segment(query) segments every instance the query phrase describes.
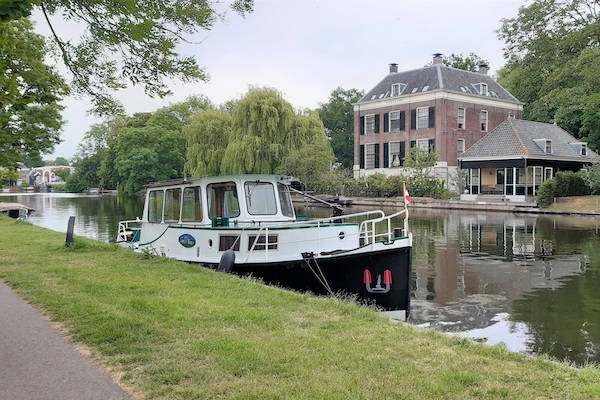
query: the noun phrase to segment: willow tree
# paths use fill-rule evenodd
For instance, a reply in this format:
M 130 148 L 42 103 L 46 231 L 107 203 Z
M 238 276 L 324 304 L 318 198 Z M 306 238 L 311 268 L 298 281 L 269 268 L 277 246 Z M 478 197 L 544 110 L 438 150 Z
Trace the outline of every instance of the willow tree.
M 232 123 L 232 118 L 230 113 L 223 111 L 210 110 L 197 113 L 190 120 L 183 130 L 187 145 L 186 150 L 185 174 L 191 176 L 219 175 L 221 172 L 221 164 L 223 157 L 230 135 Z
M 234 174 L 247 173 L 274 173 L 281 161 L 289 152 L 291 148 L 299 143 L 296 131 L 292 129 L 296 121 L 297 116 L 289 103 L 284 100 L 279 92 L 273 89 L 265 88 L 253 88 L 235 106 L 233 110 L 232 132 L 229 144 L 225 151 L 221 168 L 221 172 Z
M 325 134 L 323 123 L 315 111 L 307 115 L 297 115 L 292 128 L 292 135 L 297 141 L 297 145 L 293 147 L 281 161 L 276 172 L 294 176 L 311 186 L 313 186 L 322 180 L 330 170 L 331 164 L 335 159 L 330 143 Z

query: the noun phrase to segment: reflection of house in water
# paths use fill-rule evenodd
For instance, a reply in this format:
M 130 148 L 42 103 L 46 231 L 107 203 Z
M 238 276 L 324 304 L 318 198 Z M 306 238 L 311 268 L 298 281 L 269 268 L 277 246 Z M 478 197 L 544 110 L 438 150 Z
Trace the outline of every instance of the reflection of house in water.
M 585 267 L 583 256 L 576 254 L 554 254 L 552 238 L 554 232 L 547 218 L 498 213 L 475 214 L 469 213 L 454 212 L 443 214 L 432 214 L 433 219 L 445 218 L 446 222 L 442 233 L 437 233 L 427 240 L 435 246 L 435 251 L 429 251 L 425 261 L 415 257 L 413 266 L 415 277 L 413 284 L 415 301 L 412 313 L 415 322 L 429 322 L 433 324 L 452 324 L 437 327 L 441 329 L 466 330 L 490 326 L 496 313 L 509 312 L 511 301 L 522 297 L 534 288 L 557 288 L 562 286 L 562 278 L 581 273 Z

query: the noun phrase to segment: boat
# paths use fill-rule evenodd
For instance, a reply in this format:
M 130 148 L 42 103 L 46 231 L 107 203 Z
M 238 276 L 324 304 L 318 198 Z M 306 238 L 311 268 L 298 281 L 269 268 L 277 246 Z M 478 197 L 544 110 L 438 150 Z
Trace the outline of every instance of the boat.
M 279 175 L 231 175 L 227 176 L 187 178 L 152 183 L 145 187 L 145 203 L 142 217 L 119 222 L 116 242 L 137 251 L 198 264 L 241 275 L 252 275 L 285 287 L 332 295 L 349 294 L 388 310 L 404 310 L 406 318 L 409 314 L 412 235 L 408 230 L 408 209 L 387 215 L 379 209 L 343 215 L 341 206 L 334 206 L 332 217 L 311 219 L 296 216 L 290 193 L 298 192 L 299 182 L 292 177 Z M 393 218 L 404 218 L 403 228 L 392 228 Z
M 25 205 L 18 203 L 6 203 L 0 202 L 0 214 L 5 214 L 12 218 L 17 219 L 26 219 L 34 210 L 34 209 Z

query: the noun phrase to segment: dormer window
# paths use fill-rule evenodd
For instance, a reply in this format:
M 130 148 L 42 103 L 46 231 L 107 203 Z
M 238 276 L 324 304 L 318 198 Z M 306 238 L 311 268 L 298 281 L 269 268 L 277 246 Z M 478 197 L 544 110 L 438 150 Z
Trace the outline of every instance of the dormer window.
M 552 152 L 552 141 L 548 139 L 546 139 L 545 142 L 545 153 L 551 154 Z
M 587 145 L 586 143 L 582 143 L 581 146 L 581 150 L 580 155 L 583 156 L 587 156 Z
M 395 83 L 391 85 L 391 96 L 394 97 L 400 96 L 406 87 L 406 84 L 402 83 Z
M 570 143 L 570 145 L 574 152 L 581 156 L 587 156 L 587 143 L 579 142 L 573 142 L 575 143 Z
M 473 85 L 479 95 L 486 96 L 488 96 L 488 85 L 485 83 L 478 83 Z

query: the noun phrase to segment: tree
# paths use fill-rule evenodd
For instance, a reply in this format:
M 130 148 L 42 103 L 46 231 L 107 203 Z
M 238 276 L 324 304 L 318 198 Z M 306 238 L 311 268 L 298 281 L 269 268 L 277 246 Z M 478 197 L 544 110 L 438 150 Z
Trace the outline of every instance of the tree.
M 321 104 L 317 111 L 323 123 L 325 131 L 330 142 L 337 161 L 347 168 L 352 168 L 354 163 L 354 116 L 353 105 L 364 95 L 364 91 L 356 89 L 345 89 L 338 87 L 332 91 L 327 102 Z
M 518 98 L 525 103 L 523 118 L 556 123 L 576 136 L 588 141 L 593 149 L 600 149 L 600 135 L 597 128 L 600 118 L 598 104 L 599 67 L 595 61 L 599 55 L 600 37 L 600 22 L 596 0 L 536 0 L 527 6 L 521 7 L 516 17 L 504 20 L 498 34 L 505 43 L 504 51 L 507 62 L 505 67 L 499 71 L 499 81 Z
M 69 162 L 66 158 L 62 157 L 57 157 L 52 163 L 52 164 L 57 165 L 69 166 L 70 165 Z
M 299 137 L 300 145 L 292 149 L 282 160 L 276 171 L 282 174 L 294 176 L 313 188 L 325 180 L 330 181 L 329 173 L 334 159 L 334 155 L 328 140 L 324 133 L 324 128 L 322 123 L 317 114 L 313 112 L 308 115 L 298 115 L 296 123 L 294 125 L 295 135 Z
M 129 84 L 143 86 L 146 95 L 163 97 L 171 93 L 165 80 L 178 79 L 184 82 L 207 79 L 207 75 L 194 58 L 180 55 L 176 48 L 183 43 L 192 43 L 190 39 L 195 33 L 212 29 L 217 22 L 223 20 L 225 14 L 217 1 L 158 0 L 154 1 L 76 0 L 6 0 L 0 9 L 0 18 L 6 20 L 17 19 L 30 14 L 33 8 L 40 11 L 50 30 L 55 55 L 64 63 L 72 78 L 71 87 L 76 94 L 90 95 L 95 113 L 104 114 L 115 113 L 122 109 L 111 93 Z M 57 15 L 68 21 L 77 23 L 85 27 L 85 32 L 75 41 L 61 36 L 60 28 L 52 18 Z M 253 10 L 253 0 L 235 0 L 230 3 L 230 9 L 243 16 Z
M 265 88 L 252 88 L 236 105 L 233 112 L 232 130 L 230 141 L 224 154 L 221 169 L 222 173 L 238 174 L 243 173 L 274 173 L 281 160 L 297 142 L 294 137 L 292 129 L 296 116 L 291 105 L 284 100 L 279 92 L 273 89 Z
M 59 134 L 63 123 L 60 113 L 63 108 L 59 101 L 68 93 L 67 86 L 54 69 L 44 64 L 43 60 L 47 51 L 43 38 L 33 32 L 33 26 L 29 20 L 22 19 L 15 21 L 0 23 L 0 89 L 0 150 L 0 166 L 13 167 L 23 158 L 34 160 L 40 160 L 40 153 L 49 152 L 59 141 Z
M 14 182 L 16 182 L 18 178 L 18 172 L 16 169 L 0 168 L 0 188 L 2 187 L 5 182 L 6 182 L 10 185 Z
M 75 173 L 68 176 L 66 180 L 65 190 L 72 192 L 82 192 L 90 188 L 95 188 L 100 187 L 100 178 L 97 171 L 100 169 L 101 157 L 99 154 L 93 154 L 79 159 L 75 160 L 73 164 L 75 168 Z
M 447 66 L 464 70 L 476 72 L 480 64 L 488 64 L 490 63 L 486 60 L 473 53 L 469 53 L 469 55 L 465 56 L 461 53 L 457 54 L 452 53 L 449 57 L 445 57 L 443 60 L 443 64 Z
M 211 110 L 197 113 L 190 120 L 183 130 L 187 145 L 186 152 L 185 173 L 194 176 L 202 176 L 219 175 L 221 171 L 221 164 L 223 160 L 223 156 L 231 134 L 232 122 L 232 117 L 230 113 L 223 111 L 217 111 Z

